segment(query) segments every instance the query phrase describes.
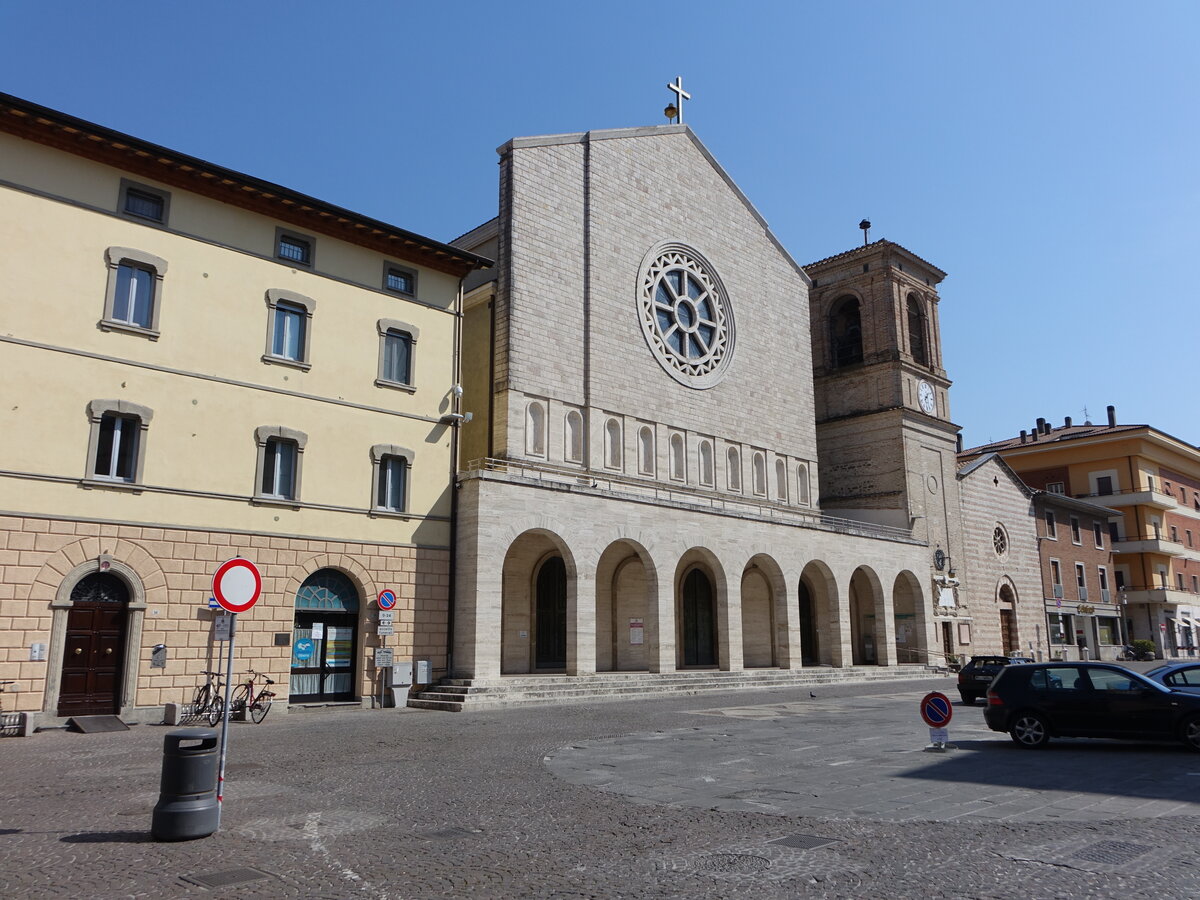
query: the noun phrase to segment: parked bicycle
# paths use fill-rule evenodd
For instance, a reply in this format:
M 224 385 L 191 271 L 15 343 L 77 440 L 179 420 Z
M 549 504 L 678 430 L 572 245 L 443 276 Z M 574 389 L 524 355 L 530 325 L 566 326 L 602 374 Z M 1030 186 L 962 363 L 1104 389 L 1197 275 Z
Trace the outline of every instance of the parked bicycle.
M 215 727 L 223 718 L 224 705 L 223 692 L 223 682 L 219 672 L 207 670 L 202 670 L 202 674 L 208 677 L 206 682 L 198 687 L 195 693 L 193 701 L 193 714 L 199 717 L 204 717 L 210 725 Z
M 17 683 L 11 680 L 0 681 L 0 734 L 8 735 L 9 733 L 16 734 L 19 722 L 19 716 L 4 712 L 3 694 L 7 691 L 9 685 Z
M 249 670 L 250 674 L 245 682 L 241 683 L 235 688 L 230 700 L 230 710 L 231 714 L 248 712 L 254 723 L 261 723 L 268 713 L 275 693 L 267 688 L 276 682 L 255 670 Z M 261 688 L 255 693 L 256 681 L 260 677 L 264 682 Z

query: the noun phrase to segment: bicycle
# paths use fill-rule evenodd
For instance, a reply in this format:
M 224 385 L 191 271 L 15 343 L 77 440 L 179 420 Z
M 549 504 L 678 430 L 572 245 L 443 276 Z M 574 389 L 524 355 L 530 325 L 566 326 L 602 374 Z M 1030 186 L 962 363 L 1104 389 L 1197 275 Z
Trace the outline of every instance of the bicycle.
M 255 670 L 250 670 L 250 676 L 235 689 L 230 701 L 230 714 L 248 711 L 250 717 L 255 724 L 261 723 L 268 713 L 275 693 L 266 688 L 276 682 Z M 262 689 L 255 693 L 255 683 L 258 678 L 262 678 L 264 682 Z
M 8 734 L 11 729 L 15 735 L 19 722 L 19 715 L 4 712 L 3 695 L 7 690 L 8 686 L 17 683 L 11 680 L 0 681 L 0 734 Z M 15 720 L 10 722 L 10 716 L 14 716 Z
M 220 673 L 208 670 L 202 670 L 202 674 L 207 676 L 206 682 L 198 687 L 195 693 L 193 701 L 193 714 L 199 717 L 204 715 L 210 726 L 214 727 L 223 719 L 224 703 L 222 690 L 223 684 Z

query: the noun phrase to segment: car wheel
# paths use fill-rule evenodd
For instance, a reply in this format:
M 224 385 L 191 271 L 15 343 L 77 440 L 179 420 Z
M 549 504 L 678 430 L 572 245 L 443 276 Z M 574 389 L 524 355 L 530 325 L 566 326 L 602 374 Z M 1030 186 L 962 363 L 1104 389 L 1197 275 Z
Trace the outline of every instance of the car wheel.
M 1044 747 L 1049 741 L 1049 731 L 1045 719 L 1036 713 L 1030 712 L 1021 712 L 1013 719 L 1010 729 L 1010 735 L 1013 741 L 1019 746 L 1026 749 L 1034 749 Z
M 1183 722 L 1180 732 L 1180 736 L 1184 744 L 1191 750 L 1200 752 L 1200 715 L 1193 715 Z
M 964 705 L 973 705 L 978 698 L 978 695 L 960 691 L 960 697 Z

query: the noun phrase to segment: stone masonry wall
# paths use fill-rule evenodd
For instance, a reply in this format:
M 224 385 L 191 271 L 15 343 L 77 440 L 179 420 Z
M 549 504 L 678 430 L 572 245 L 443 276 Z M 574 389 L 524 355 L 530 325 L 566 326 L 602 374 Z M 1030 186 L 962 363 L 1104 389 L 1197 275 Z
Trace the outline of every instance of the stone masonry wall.
M 360 590 L 359 628 L 355 675 L 356 691 L 369 698 L 375 691 L 371 658 L 381 639 L 375 635 L 375 597 L 385 586 L 398 593 L 394 636 L 384 639 L 399 659 L 431 659 L 435 679 L 445 672 L 449 573 L 449 550 L 181 529 L 9 516 L 0 518 L 0 679 L 17 681 L 18 692 L 5 695 L 6 710 L 41 711 L 48 673 L 47 661 L 30 661 L 31 644 L 51 644 L 52 603 L 66 575 L 105 553 L 134 572 L 144 588 L 146 603 L 138 661 L 137 696 L 125 705 L 146 708 L 187 701 L 203 678 L 199 671 L 216 664 L 217 644 L 211 640 L 211 614 L 206 608 L 214 572 L 222 561 L 240 554 L 256 563 L 263 575 L 263 595 L 253 609 L 239 616 L 234 670 L 236 675 L 253 668 L 276 680 L 277 700 L 287 699 L 295 595 L 305 577 L 318 569 L 331 566 L 345 572 Z M 151 647 L 160 642 L 169 648 L 165 669 L 150 668 Z M 274 646 L 276 633 L 288 634 L 286 646 Z

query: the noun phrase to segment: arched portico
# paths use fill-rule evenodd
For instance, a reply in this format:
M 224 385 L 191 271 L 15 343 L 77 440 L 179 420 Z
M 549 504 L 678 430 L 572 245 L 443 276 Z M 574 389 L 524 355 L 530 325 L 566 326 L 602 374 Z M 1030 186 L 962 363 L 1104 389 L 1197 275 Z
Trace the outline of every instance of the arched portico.
M 887 646 L 887 632 L 891 630 L 887 626 L 884 598 L 878 576 L 869 567 L 859 566 L 851 577 L 849 587 L 849 608 L 852 651 L 852 665 L 887 665 L 892 654 Z
M 596 671 L 649 671 L 647 639 L 652 617 L 656 609 L 657 580 L 654 565 L 647 550 L 635 541 L 623 539 L 610 544 L 602 553 L 596 569 Z
M 568 664 L 569 622 L 577 600 L 576 570 L 574 560 L 564 541 L 556 534 L 543 530 L 530 530 L 519 535 L 508 548 L 503 563 L 501 610 L 501 674 L 523 674 L 538 671 L 566 671 Z
M 893 586 L 893 615 L 895 634 L 896 662 L 926 664 L 929 658 L 928 635 L 928 615 L 927 606 L 923 600 L 919 579 L 911 572 L 906 570 L 898 573 Z
M 849 649 L 844 639 L 836 579 L 827 565 L 820 561 L 811 561 L 804 568 L 799 579 L 797 592 L 798 622 L 801 661 L 804 666 L 819 665 L 844 666 L 850 658 Z
M 760 554 L 753 557 L 742 572 L 740 592 L 743 667 L 750 668 L 785 666 L 789 658 L 790 646 L 786 600 L 786 584 L 778 564 L 770 556 Z

